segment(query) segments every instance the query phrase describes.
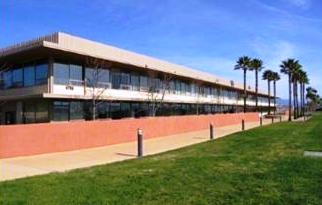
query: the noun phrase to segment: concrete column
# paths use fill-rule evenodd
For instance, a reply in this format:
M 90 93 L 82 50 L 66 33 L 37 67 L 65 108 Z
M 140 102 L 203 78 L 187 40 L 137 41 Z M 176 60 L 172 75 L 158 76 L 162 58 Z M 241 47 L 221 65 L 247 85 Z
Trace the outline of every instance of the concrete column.
M 53 83 L 54 85 L 53 69 L 54 60 L 51 56 L 48 61 L 48 93 L 53 93 Z

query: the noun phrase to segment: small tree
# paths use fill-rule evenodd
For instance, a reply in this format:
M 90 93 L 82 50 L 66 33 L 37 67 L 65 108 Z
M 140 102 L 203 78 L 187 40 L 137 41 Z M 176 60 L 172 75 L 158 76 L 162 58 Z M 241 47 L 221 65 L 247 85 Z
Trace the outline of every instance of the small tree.
M 320 96 L 318 94 L 317 90 L 315 88 L 309 87 L 305 90 L 307 91 L 306 97 L 308 100 L 308 106 L 310 111 L 312 111 L 316 110 L 318 106 L 320 103 Z
M 163 104 L 166 93 L 170 90 L 170 81 L 173 80 L 174 76 L 175 75 L 169 74 L 163 74 L 162 77 L 162 79 L 158 78 L 151 78 L 151 81 L 149 82 L 148 91 L 147 95 L 149 104 L 150 115 L 155 116 L 157 112 Z
M 92 120 L 96 120 L 96 116 L 97 108 L 101 102 L 102 104 L 103 95 L 106 95 L 106 90 L 110 88 L 110 83 L 109 83 L 105 80 L 108 79 L 107 68 L 109 68 L 113 65 L 111 63 L 100 59 L 89 57 L 87 58 L 86 59 L 86 65 L 85 80 L 84 85 L 85 95 L 86 95 L 88 91 L 91 98 L 91 114 Z

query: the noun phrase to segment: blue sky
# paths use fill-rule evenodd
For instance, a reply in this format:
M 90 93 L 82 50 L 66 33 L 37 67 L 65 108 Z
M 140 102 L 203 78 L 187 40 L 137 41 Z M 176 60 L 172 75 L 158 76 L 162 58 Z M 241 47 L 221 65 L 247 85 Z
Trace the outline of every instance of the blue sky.
M 1 27 L 0 40 L 0 47 L 4 47 L 12 44 L 56 31 L 61 31 L 87 38 L 187 66 L 230 79 L 242 82 L 242 73 L 232 69 L 238 56 L 246 55 L 260 58 L 264 61 L 266 69 L 279 70 L 280 61 L 289 57 L 298 58 L 308 72 L 311 80 L 311 85 L 315 87 L 322 93 L 322 0 L 316 0 L 161 0 L 40 0 L 0 0 L 0 23 Z M 287 83 L 284 76 L 279 84 L 279 96 L 287 98 Z M 249 73 L 249 83 L 252 87 L 254 83 L 253 73 Z M 259 86 L 266 91 L 266 82 L 262 81 Z

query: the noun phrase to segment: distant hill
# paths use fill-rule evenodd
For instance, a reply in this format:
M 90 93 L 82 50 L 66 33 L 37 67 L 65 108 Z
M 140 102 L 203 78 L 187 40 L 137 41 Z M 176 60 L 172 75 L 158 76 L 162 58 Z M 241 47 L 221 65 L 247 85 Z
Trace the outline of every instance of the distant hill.
M 277 99 L 277 104 L 280 106 L 287 106 L 289 102 L 288 103 L 288 99 Z

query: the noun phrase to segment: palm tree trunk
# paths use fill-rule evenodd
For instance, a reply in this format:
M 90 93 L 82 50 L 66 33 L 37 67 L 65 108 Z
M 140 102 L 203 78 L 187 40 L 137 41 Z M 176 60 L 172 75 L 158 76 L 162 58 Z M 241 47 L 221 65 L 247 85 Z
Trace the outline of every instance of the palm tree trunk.
M 298 95 L 298 82 L 296 82 L 296 97 L 297 111 L 297 117 L 299 117 L 300 113 L 299 114 L 300 109 Z
M 304 82 L 302 85 L 302 115 L 304 116 L 305 103 L 304 94 L 305 90 L 304 92 Z
M 303 92 L 303 83 L 300 83 L 300 89 L 301 103 L 301 116 L 304 116 L 304 111 L 303 113 L 304 107 Z
M 291 80 L 291 74 L 289 74 L 289 119 L 287 120 L 292 121 L 292 90 L 291 83 L 292 85 Z
M 255 86 L 256 100 L 256 111 L 258 111 L 258 70 L 255 70 Z
M 245 68 L 244 70 L 244 77 L 243 75 L 244 79 L 244 113 L 246 113 L 246 100 L 247 96 L 246 87 L 246 74 L 247 70 Z
M 295 100 L 296 96 L 296 91 L 295 82 L 293 82 L 293 113 L 294 119 L 297 119 L 296 112 L 296 98 Z
M 298 83 L 296 80 L 296 103 L 297 107 L 296 111 L 297 113 L 297 117 L 299 117 L 299 105 L 298 92 Z
M 274 116 L 276 113 L 276 81 L 274 81 Z
M 305 82 L 303 85 L 303 117 L 305 114 L 306 103 L 305 90 Z
M 268 98 L 269 102 L 268 100 L 269 104 L 269 109 L 268 113 L 270 116 L 271 110 L 271 105 L 270 107 L 271 103 L 270 92 L 270 82 L 268 79 L 268 92 L 269 100 Z

